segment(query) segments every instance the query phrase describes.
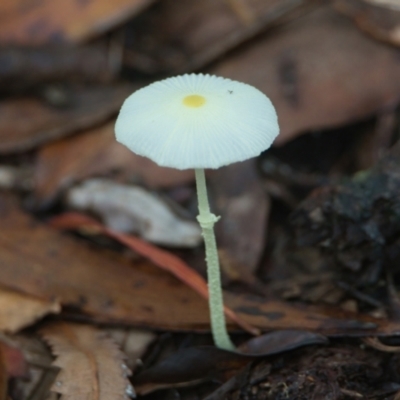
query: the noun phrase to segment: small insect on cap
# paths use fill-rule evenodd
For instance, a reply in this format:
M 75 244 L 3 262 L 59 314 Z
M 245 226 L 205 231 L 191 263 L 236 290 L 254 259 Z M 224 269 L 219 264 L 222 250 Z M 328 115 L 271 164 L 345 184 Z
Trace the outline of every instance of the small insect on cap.
M 115 130 L 117 140 L 135 153 L 149 158 L 159 165 L 179 169 L 202 168 L 216 168 L 256 156 L 268 148 L 279 133 L 279 129 L 276 112 L 268 97 L 250 85 L 211 75 L 195 74 L 187 74 L 156 82 L 135 92 L 125 100 L 117 120 Z

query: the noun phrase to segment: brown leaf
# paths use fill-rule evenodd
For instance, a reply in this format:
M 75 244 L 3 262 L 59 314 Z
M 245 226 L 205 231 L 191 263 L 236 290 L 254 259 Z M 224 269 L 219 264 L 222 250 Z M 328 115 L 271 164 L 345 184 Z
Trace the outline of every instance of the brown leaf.
M 53 364 L 61 369 L 51 390 L 62 395 L 61 400 L 84 400 L 88 399 L 99 400 L 125 400 L 130 398 L 129 394 L 133 394 L 133 390 L 127 378 L 130 372 L 125 365 L 123 354 L 109 337 L 103 332 L 93 327 L 63 322 L 50 324 L 41 330 L 41 334 L 51 347 L 57 358 Z
M 146 186 L 153 188 L 167 187 L 174 186 L 190 182 L 195 178 L 192 170 L 180 170 L 160 167 L 149 159 L 136 155 L 115 140 L 114 121 L 103 126 L 91 130 L 85 133 L 68 138 L 43 146 L 39 151 L 35 172 L 35 202 L 38 207 L 42 207 L 50 203 L 60 191 L 73 183 L 95 175 L 103 175 L 116 170 L 130 181 L 144 182 Z
M 274 24 L 292 11 L 304 6 L 308 1 L 278 0 L 204 0 L 200 2 L 189 0 L 164 0 L 140 17 L 141 22 L 134 31 L 136 39 L 132 47 L 128 51 L 124 61 L 134 67 L 141 69 L 145 72 L 166 72 L 175 74 L 199 69 L 242 42 L 254 36 L 263 29 Z
M 16 332 L 30 325 L 50 313 L 59 313 L 61 309 L 60 304 L 56 301 L 51 301 L 20 293 L 0 287 L 0 330 L 8 332 Z
M 260 328 L 264 331 L 280 329 L 296 329 L 307 330 L 320 333 L 329 336 L 371 336 L 373 332 L 379 332 L 378 336 L 384 336 L 392 334 L 400 329 L 400 323 L 384 319 L 373 318 L 367 315 L 363 314 L 342 311 L 336 308 L 311 306 L 302 304 L 294 304 L 273 300 L 267 300 L 256 296 L 236 295 L 226 292 L 225 295 L 226 302 L 239 316 L 243 318 L 252 325 Z
M 182 260 L 171 253 L 160 249 L 133 236 L 120 233 L 101 225 L 91 218 L 79 213 L 69 213 L 54 218 L 51 222 L 52 226 L 65 229 L 75 229 L 79 228 L 84 229 L 94 230 L 112 237 L 141 255 L 149 259 L 156 265 L 170 272 L 176 277 L 187 285 L 195 290 L 199 294 L 208 300 L 209 297 L 207 284 L 202 276 L 192 269 Z M 258 330 L 248 324 L 240 318 L 231 310 L 225 305 L 224 310 L 227 316 L 234 321 L 245 330 L 252 334 L 259 334 Z
M 397 1 L 397 9 L 391 8 L 389 4 L 381 3 L 378 2 L 370 4 L 364 0 L 336 0 L 334 4 L 337 9 L 344 14 L 352 18 L 357 26 L 364 32 L 370 35 L 374 38 L 391 44 L 396 46 L 400 46 L 400 8 L 398 7 L 399 3 Z
M 47 105 L 35 98 L 22 98 L 5 100 L 0 103 L 0 154 L 15 152 L 26 151 L 50 141 L 90 127 L 106 120 L 117 111 L 126 97 L 137 88 L 127 84 L 112 86 L 99 86 L 87 88 L 75 88 L 67 94 L 70 104 L 63 108 L 57 108 Z
M 118 24 L 130 18 L 152 2 L 152 0 L 117 0 L 111 2 L 107 0 L 81 1 L 59 0 L 55 2 L 51 0 L 28 1 L 24 0 L 3 0 L 0 4 L 0 13 L 2 17 L 0 27 L 0 42 L 9 44 L 38 45 L 36 44 L 66 42 L 75 43 L 100 35 Z
M 207 302 L 172 276 L 147 262 L 141 261 L 132 262 L 127 258 L 98 247 L 91 247 L 39 223 L 18 209 L 16 199 L 2 194 L 0 198 L 0 216 L 2 223 L 0 234 L 0 284 L 29 295 L 51 300 L 58 299 L 63 306 L 68 306 L 70 311 L 81 312 L 99 321 L 130 324 L 149 327 L 162 326 L 166 329 L 206 329 L 209 323 Z
M 242 47 L 211 68 L 208 72 L 248 83 L 255 86 L 267 94 L 277 109 L 281 132 L 274 144 L 281 145 L 302 133 L 310 130 L 338 126 L 368 117 L 387 106 L 398 102 L 400 90 L 400 65 L 398 58 L 397 49 L 384 46 L 362 34 L 351 21 L 326 6 L 292 22 L 273 34 L 269 33 L 262 36 L 253 41 L 251 46 Z

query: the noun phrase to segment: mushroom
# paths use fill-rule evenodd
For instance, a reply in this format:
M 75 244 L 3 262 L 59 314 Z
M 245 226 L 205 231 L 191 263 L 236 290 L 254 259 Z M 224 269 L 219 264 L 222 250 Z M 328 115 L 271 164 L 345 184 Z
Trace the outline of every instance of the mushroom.
M 223 302 L 219 264 L 214 227 L 219 218 L 210 212 L 204 169 L 209 168 L 213 169 L 256 156 L 268 148 L 279 133 L 279 129 L 276 112 L 268 97 L 257 89 L 247 84 L 216 76 L 200 74 L 186 74 L 155 82 L 135 92 L 125 100 L 116 122 L 115 132 L 117 140 L 135 153 L 149 158 L 161 166 L 179 169 L 195 169 L 199 214 L 197 219 L 201 227 L 205 245 L 208 279 L 211 328 L 216 347 L 227 349 L 234 348 L 227 331 L 223 308 Z

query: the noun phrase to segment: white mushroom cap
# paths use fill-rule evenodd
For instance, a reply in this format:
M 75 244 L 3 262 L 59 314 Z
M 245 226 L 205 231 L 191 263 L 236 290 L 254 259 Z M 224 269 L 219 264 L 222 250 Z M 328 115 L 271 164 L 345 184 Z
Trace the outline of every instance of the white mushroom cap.
M 279 129 L 276 112 L 268 97 L 250 85 L 215 76 L 199 74 L 187 74 L 156 82 L 135 92 L 125 100 L 117 120 L 115 129 L 117 140 L 135 153 L 149 158 L 159 165 L 178 169 L 201 168 L 216 168 L 256 156 L 268 148 L 279 133 Z

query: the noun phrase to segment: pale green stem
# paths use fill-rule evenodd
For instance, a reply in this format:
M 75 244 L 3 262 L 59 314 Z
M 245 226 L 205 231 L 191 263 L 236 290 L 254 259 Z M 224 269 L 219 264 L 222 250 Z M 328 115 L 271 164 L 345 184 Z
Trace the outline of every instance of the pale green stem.
M 216 347 L 231 350 L 235 348 L 230 339 L 227 331 L 223 305 L 223 296 L 221 284 L 221 277 L 216 242 L 214 231 L 214 224 L 220 219 L 210 212 L 206 184 L 204 169 L 195 169 L 199 212 L 197 219 L 201 227 L 205 245 L 207 269 L 211 326 L 212 333 Z

